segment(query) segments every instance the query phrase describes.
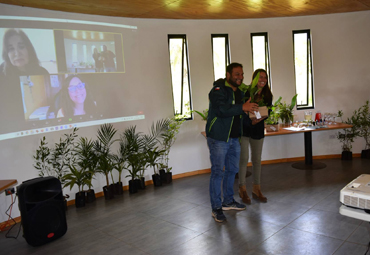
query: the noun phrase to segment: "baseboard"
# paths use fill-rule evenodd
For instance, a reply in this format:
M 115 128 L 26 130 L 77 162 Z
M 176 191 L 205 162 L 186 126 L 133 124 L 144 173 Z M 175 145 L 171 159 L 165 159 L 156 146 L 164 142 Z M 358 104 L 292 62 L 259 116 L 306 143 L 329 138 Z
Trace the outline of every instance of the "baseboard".
M 293 158 L 288 158 L 269 160 L 265 160 L 261 162 L 263 166 L 264 165 L 274 164 L 281 163 L 298 161 L 302 161 L 306 158 L 302 157 L 295 157 Z M 177 179 L 203 174 L 209 173 L 212 171 L 209 169 L 205 169 L 201 170 L 198 170 L 179 174 L 173 175 L 173 179 Z M 332 154 L 330 155 L 325 155 L 313 156 L 313 159 L 326 159 L 341 158 L 341 154 Z M 103 191 L 95 193 L 96 197 L 103 197 L 104 195 Z M 361 157 L 361 153 L 353 153 L 353 158 L 359 158 Z M 75 200 L 71 200 L 67 202 L 67 206 L 73 205 L 75 204 Z M 146 180 L 146 185 L 152 185 L 154 181 L 150 180 Z M 21 221 L 21 217 L 20 216 L 13 219 L 17 222 L 17 223 Z M 3 222 L 1 223 L 0 224 L 0 228 L 1 230 L 6 223 L 7 225 L 7 222 Z M 127 186 L 123 186 L 123 189 L 127 191 L 129 188 L 128 184 Z M 247 166 L 251 166 L 251 162 L 249 162 Z M 15 223 L 13 222 L 12 221 L 11 225 Z

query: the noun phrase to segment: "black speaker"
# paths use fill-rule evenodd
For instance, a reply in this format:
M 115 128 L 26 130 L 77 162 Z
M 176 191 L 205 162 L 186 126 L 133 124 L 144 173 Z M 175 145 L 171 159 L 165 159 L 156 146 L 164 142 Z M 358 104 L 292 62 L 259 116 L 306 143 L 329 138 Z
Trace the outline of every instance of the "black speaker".
M 19 198 L 19 207 L 21 215 L 21 222 L 23 229 L 23 237 L 26 239 L 27 243 L 33 246 L 39 246 L 52 241 L 64 235 L 67 230 L 64 201 L 62 189 L 60 181 L 54 177 L 41 177 L 26 181 L 17 187 L 17 194 Z

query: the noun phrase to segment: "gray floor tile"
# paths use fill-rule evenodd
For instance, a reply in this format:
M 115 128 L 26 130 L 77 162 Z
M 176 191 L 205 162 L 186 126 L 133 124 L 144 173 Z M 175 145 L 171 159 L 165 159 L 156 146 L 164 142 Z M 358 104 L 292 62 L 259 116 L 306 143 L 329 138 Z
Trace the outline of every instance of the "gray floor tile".
M 361 221 L 336 213 L 317 210 L 310 210 L 287 226 L 288 227 L 326 236 L 338 239 L 345 240 L 349 237 L 352 232 L 361 224 Z
M 369 222 L 365 222 L 363 221 L 361 225 L 355 230 L 347 240 L 347 241 L 352 242 L 358 244 L 364 245 L 368 245 L 370 241 L 370 224 Z
M 299 254 L 326 255 L 333 254 L 339 247 L 343 242 L 343 241 L 323 236 L 302 231 L 293 229 L 284 228 L 284 229 L 280 231 L 264 242 L 256 248 L 256 252 L 259 252 L 263 254 L 280 255 L 295 255 Z
M 222 224 L 216 223 L 214 228 L 212 228 L 203 234 L 213 237 L 218 240 L 225 242 L 229 242 L 235 244 L 240 245 L 246 249 L 243 250 L 249 250 L 255 247 L 273 235 L 284 227 L 284 225 L 277 225 L 267 222 L 248 217 L 239 216 L 240 212 L 224 212 L 227 218 L 227 222 Z
M 365 246 L 352 243 L 347 242 L 343 244 L 333 255 L 364 255 L 368 248 Z

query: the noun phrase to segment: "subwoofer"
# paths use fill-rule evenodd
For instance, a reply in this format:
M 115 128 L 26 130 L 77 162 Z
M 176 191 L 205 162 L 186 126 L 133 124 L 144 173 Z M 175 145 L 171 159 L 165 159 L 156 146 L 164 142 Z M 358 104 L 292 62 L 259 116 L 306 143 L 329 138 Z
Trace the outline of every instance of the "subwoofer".
M 64 235 L 67 230 L 67 226 L 63 193 L 60 181 L 54 177 L 41 177 L 26 181 L 17 187 L 17 194 L 19 198 L 19 207 L 21 215 L 21 222 L 23 229 L 23 237 L 26 239 L 27 243 L 33 246 L 39 246 L 52 241 Z

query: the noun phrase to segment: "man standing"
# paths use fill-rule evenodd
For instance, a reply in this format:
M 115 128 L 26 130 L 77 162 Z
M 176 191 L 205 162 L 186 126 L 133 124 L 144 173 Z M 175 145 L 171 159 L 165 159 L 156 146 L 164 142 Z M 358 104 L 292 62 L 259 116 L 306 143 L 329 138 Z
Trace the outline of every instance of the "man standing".
M 212 210 L 212 215 L 216 222 L 222 222 L 226 220 L 223 210 L 245 210 L 246 206 L 237 202 L 233 198 L 234 193 L 233 188 L 235 176 L 239 169 L 240 149 L 240 143 L 239 139 L 242 133 L 242 117 L 248 117 L 243 112 L 253 112 L 258 110 L 258 105 L 254 103 L 250 103 L 250 98 L 244 105 L 242 101 L 244 94 L 238 87 L 243 83 L 243 66 L 238 63 L 232 63 L 226 67 L 226 79 L 220 79 L 214 82 L 214 86 L 209 94 L 209 110 L 206 127 L 207 142 L 209 147 L 211 164 L 210 190 L 210 194 Z M 221 182 L 223 193 L 223 203 L 221 197 Z
M 116 70 L 115 63 L 114 61 L 115 55 L 112 51 L 108 50 L 106 45 L 103 45 L 103 51 L 101 54 L 103 61 L 106 73 L 107 72 L 115 72 Z

